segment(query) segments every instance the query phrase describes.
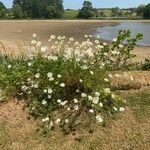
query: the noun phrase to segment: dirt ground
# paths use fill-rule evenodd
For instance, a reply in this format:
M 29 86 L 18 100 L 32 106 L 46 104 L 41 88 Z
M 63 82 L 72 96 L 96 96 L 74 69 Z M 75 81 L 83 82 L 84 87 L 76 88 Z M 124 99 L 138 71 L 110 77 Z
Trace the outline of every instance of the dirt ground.
M 51 34 L 60 35 L 64 35 L 68 37 L 73 37 L 77 40 L 82 40 L 85 34 L 92 34 L 96 32 L 97 27 L 109 25 L 111 25 L 115 23 L 121 22 L 121 19 L 120 21 L 98 20 L 37 20 L 33 21 L 27 20 L 17 21 L 13 20 L 15 21 L 0 21 L 0 49 L 1 51 L 5 48 L 7 52 L 18 53 L 20 53 L 20 49 L 25 49 L 29 44 L 30 39 L 32 34 L 35 33 L 39 36 L 41 41 L 45 43 L 46 43 L 48 39 Z M 145 58 L 150 57 L 150 48 L 148 47 L 136 47 L 134 51 L 134 52 L 137 56 L 136 61 L 143 61 Z

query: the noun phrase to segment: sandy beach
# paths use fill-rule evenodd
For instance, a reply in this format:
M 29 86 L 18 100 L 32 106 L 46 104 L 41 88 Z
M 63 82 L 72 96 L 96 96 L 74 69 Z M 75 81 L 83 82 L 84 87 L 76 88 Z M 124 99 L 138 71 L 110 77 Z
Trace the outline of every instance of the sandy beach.
M 64 35 L 68 37 L 73 37 L 77 40 L 82 41 L 85 34 L 93 34 L 96 30 L 99 27 L 104 26 L 111 25 L 115 23 L 122 22 L 123 20 L 116 21 L 112 20 L 31 20 L 33 21 L 27 20 L 11 20 L 9 21 L 0 21 L 0 50 L 2 51 L 5 46 L 5 51 L 11 51 L 16 53 L 20 52 L 19 47 L 23 47 L 29 45 L 30 38 L 33 33 L 35 33 L 39 36 L 41 41 L 45 43 L 48 39 L 50 34 L 60 35 Z M 150 57 L 150 48 L 148 47 L 143 47 L 137 46 L 134 52 L 137 56 L 137 61 L 141 61 L 148 57 Z M 141 20 L 144 22 L 148 22 L 149 21 L 145 21 Z

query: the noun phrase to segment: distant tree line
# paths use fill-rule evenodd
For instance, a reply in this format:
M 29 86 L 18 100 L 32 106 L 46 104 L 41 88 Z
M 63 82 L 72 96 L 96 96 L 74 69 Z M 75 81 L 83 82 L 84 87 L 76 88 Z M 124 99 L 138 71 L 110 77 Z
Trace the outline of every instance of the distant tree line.
M 10 19 L 37 18 L 37 19 L 40 18 L 46 19 L 47 18 L 63 18 L 64 14 L 63 0 L 13 0 L 13 4 L 12 8 L 8 9 L 6 8 L 2 2 L 0 2 L 0 18 L 3 19 Z M 80 9 L 75 11 L 78 13 L 74 13 L 70 11 L 70 16 L 75 14 L 75 18 L 89 19 L 92 18 L 111 17 L 117 18 L 118 17 L 130 17 L 134 16 L 136 17 L 140 16 L 146 19 L 150 19 L 150 4 L 146 5 L 141 5 L 137 8 L 135 8 L 121 9 L 117 7 L 115 8 L 102 9 L 98 9 L 94 8 L 91 1 L 85 0 L 83 3 L 83 7 Z

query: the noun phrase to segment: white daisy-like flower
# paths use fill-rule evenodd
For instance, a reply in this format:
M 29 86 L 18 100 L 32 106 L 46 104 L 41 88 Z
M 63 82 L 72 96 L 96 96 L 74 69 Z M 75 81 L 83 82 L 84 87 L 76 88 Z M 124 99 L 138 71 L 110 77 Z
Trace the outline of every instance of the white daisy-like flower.
M 52 77 L 48 79 L 50 80 L 48 81 L 54 81 L 54 77 Z
M 33 38 L 37 38 L 37 34 L 34 33 L 32 36 Z
M 30 67 L 32 65 L 31 61 L 30 63 L 29 61 L 27 65 Z
M 118 40 L 115 38 L 114 37 L 113 42 L 116 42 Z
M 74 103 L 78 103 L 79 101 L 76 99 L 74 99 Z
M 56 125 L 57 124 L 61 122 L 61 119 L 59 117 L 56 121 Z
M 123 48 L 123 45 L 119 44 L 119 48 Z
M 34 84 L 34 88 L 38 89 L 37 88 L 39 87 L 38 84 Z
M 84 98 L 88 95 L 84 93 L 81 93 L 81 97 Z
M 24 85 L 21 87 L 22 91 L 27 91 L 28 87 L 25 85 Z
M 47 77 L 49 78 L 53 77 L 53 73 L 49 72 L 48 74 L 47 72 Z
M 47 47 L 45 46 L 43 47 L 41 47 L 41 52 L 44 53 L 47 51 Z
M 94 110 L 93 109 L 89 109 L 90 114 L 91 113 L 94 113 Z
M 96 119 L 98 122 L 98 123 L 102 123 L 103 122 L 103 118 L 99 115 L 98 116 L 97 114 Z
M 37 79 L 40 77 L 40 73 L 38 73 L 35 75 L 35 79 L 36 77 Z
M 8 69 L 12 68 L 12 65 L 8 65 L 7 67 Z
M 48 99 L 51 99 L 52 96 L 50 95 L 48 95 Z
M 125 108 L 121 107 L 119 109 L 120 112 L 124 112 L 125 110 Z
M 45 101 L 44 99 L 42 102 L 42 105 L 46 105 L 47 103 L 46 99 Z
M 69 107 L 68 106 L 67 111 L 70 111 L 72 109 Z
M 111 93 L 110 88 L 106 88 L 103 90 L 107 93 L 110 93 L 110 91 Z
M 57 102 L 58 103 L 60 104 L 62 102 L 61 99 L 58 99 Z
M 59 78 L 63 77 L 59 74 L 56 76 Z
M 69 119 L 65 119 L 65 123 L 69 123 Z
M 49 94 L 50 94 L 54 91 L 50 88 L 47 89 L 49 90 L 47 90 Z
M 43 92 L 46 93 L 47 93 L 47 89 L 44 89 Z
M 79 79 L 79 82 L 82 83 L 84 81 L 81 79 Z
M 100 92 L 95 92 L 95 96 L 99 97 L 100 96 Z
M 89 95 L 88 98 L 89 101 L 92 101 L 93 99 L 93 97 Z
M 76 111 L 79 109 L 78 105 L 75 105 L 74 107 L 74 111 L 75 109 Z
M 103 107 L 103 103 L 101 101 L 99 104 L 100 107 Z
M 109 82 L 109 79 L 108 78 L 104 78 L 105 83 L 106 82 Z
M 112 108 L 116 111 L 117 111 L 119 110 L 115 107 Z
M 62 83 L 61 82 L 60 87 L 65 87 L 65 85 L 66 84 Z
M 43 118 L 42 121 L 43 123 L 49 121 L 49 117 L 45 117 L 47 118 Z
M 94 75 L 94 72 L 92 71 L 89 72 L 91 73 L 89 74 Z

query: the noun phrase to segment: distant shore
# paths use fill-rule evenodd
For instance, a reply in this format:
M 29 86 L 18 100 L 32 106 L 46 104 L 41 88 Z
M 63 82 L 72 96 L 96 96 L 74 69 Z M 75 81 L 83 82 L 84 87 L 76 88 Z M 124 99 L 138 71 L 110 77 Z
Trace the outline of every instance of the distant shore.
M 84 35 L 87 34 L 93 34 L 96 30 L 99 27 L 111 25 L 121 22 L 125 21 L 138 22 L 150 22 L 150 20 L 1 20 L 0 23 L 0 41 L 5 45 L 7 45 L 8 49 L 11 50 L 16 53 L 18 52 L 17 48 L 19 44 L 23 45 L 21 46 L 28 45 L 31 35 L 34 33 L 38 34 L 41 40 L 45 43 L 46 43 L 49 37 L 49 35 L 53 34 L 58 35 L 64 35 L 68 37 L 73 37 L 77 40 L 80 41 L 84 39 Z M 135 50 L 135 54 L 136 53 L 138 57 L 137 56 L 138 61 L 141 61 L 145 59 L 143 58 L 150 57 L 150 47 L 137 46 Z M 2 46 L 0 46 L 0 51 L 2 48 Z

